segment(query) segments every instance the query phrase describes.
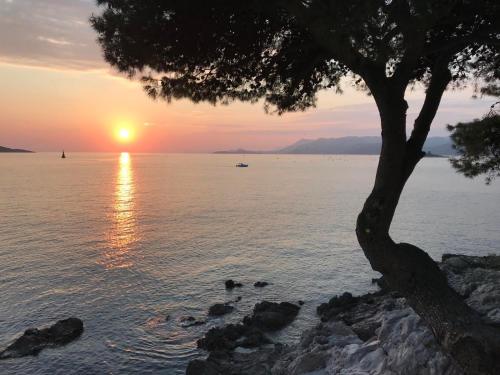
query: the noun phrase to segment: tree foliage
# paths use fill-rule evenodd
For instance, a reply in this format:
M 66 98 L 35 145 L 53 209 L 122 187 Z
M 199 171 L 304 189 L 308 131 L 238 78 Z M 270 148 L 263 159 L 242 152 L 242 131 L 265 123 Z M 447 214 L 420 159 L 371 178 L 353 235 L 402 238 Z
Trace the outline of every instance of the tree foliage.
M 451 136 L 454 148 L 458 151 L 460 156 L 450 159 L 452 165 L 458 172 L 463 173 L 466 177 L 473 178 L 480 175 L 486 175 L 486 183 L 489 184 L 496 177 L 500 176 L 500 114 L 493 112 L 480 119 L 477 119 L 471 122 L 465 123 L 460 123 L 454 126 L 449 125 L 447 129 L 452 132 Z
M 498 80 L 498 48 L 499 2 L 495 0 L 251 0 L 244 1 L 222 0 L 149 0 L 145 1 L 123 0 L 98 0 L 105 10 L 90 20 L 99 36 L 106 60 L 121 71 L 133 76 L 140 76 L 149 95 L 168 99 L 187 98 L 196 102 L 227 103 L 235 99 L 253 102 L 261 98 L 278 112 L 302 110 L 314 105 L 317 91 L 329 88 L 339 89 L 340 78 L 350 75 L 360 84 L 366 83 L 369 72 L 377 71 L 387 77 L 399 78 L 404 85 L 412 81 L 428 82 L 433 68 L 438 64 L 449 66 L 456 81 L 479 75 Z
M 340 82 L 345 77 L 371 93 L 378 107 L 382 131 L 382 148 L 373 189 L 358 217 L 356 228 L 357 238 L 373 269 L 381 272 L 391 287 L 401 292 L 429 326 L 443 346 L 450 352 L 466 372 L 473 374 L 500 373 L 500 334 L 482 321 L 449 286 L 438 266 L 424 251 L 413 245 L 395 243 L 388 232 L 405 183 L 424 154 L 422 149 L 444 92 L 450 84 L 459 86 L 473 79 L 485 85 L 477 90 L 485 93 L 499 85 L 500 77 L 500 1 L 495 0 L 135 0 L 97 0 L 104 10 L 91 20 L 107 61 L 120 71 L 141 79 L 148 94 L 155 98 L 173 99 L 187 98 L 195 102 L 226 103 L 236 100 L 255 102 L 263 98 L 266 107 L 279 113 L 303 110 L 315 105 L 317 92 L 326 88 L 341 91 Z M 419 82 L 426 86 L 426 95 L 410 136 L 406 135 L 406 117 L 408 106 L 404 96 L 408 86 Z

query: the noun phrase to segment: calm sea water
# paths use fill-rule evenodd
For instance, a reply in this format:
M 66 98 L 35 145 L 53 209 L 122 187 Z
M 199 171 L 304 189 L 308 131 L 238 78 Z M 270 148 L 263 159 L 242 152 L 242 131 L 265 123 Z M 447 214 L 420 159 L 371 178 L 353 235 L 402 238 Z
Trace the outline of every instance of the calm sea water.
M 80 339 L 60 349 L 47 349 L 37 356 L 0 362 L 0 374 L 46 374 L 149 373 L 182 374 L 189 360 L 201 355 L 196 349 L 196 341 L 209 327 L 239 320 L 261 299 L 306 302 L 298 319 L 276 338 L 289 342 L 297 339 L 300 330 L 317 322 L 314 313 L 316 305 L 341 292 L 364 293 L 372 288 L 370 281 L 374 276 L 357 243 L 354 232 L 356 216 L 371 188 L 377 160 L 370 156 L 281 156 L 101 154 L 70 154 L 68 159 L 62 161 L 57 154 L 0 154 L 0 345 L 7 343 L 30 326 L 42 326 L 70 316 L 81 317 L 86 330 Z M 500 183 L 485 187 L 482 180 L 470 181 L 454 173 L 446 159 L 422 160 L 403 195 L 393 226 L 393 238 L 421 246 L 437 259 L 445 252 L 485 255 L 500 251 Z M 205 318 L 208 307 L 213 303 L 233 300 L 242 295 L 236 313 L 217 319 L 209 319 L 205 326 L 182 328 L 179 320 L 186 315 Z M 228 277 L 243 282 L 244 288 L 230 292 L 225 290 L 223 283 Z M 264 289 L 255 289 L 252 284 L 260 279 L 272 283 Z M 249 169 L 234 168 L 234 164 L 241 161 L 250 163 Z

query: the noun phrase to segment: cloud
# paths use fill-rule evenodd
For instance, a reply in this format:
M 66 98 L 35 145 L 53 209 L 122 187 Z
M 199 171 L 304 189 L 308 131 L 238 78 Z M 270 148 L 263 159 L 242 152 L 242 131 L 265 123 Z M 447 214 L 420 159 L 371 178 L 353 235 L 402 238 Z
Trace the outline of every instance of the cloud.
M 74 43 L 64 40 L 60 40 L 46 37 L 42 36 L 38 36 L 37 39 L 48 43 L 62 46 L 73 45 L 74 45 Z
M 83 70 L 104 68 L 106 65 L 102 58 L 100 49 L 96 42 L 96 37 L 88 21 L 90 16 L 98 10 L 93 0 L 2 0 L 0 4 L 0 61 L 12 64 L 45 67 L 51 67 Z

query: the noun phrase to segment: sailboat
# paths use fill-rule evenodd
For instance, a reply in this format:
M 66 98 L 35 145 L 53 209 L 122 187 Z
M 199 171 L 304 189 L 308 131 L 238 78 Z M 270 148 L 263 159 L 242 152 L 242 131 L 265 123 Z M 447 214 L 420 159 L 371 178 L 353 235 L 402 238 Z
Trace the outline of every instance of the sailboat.
M 63 151 L 61 157 L 63 159 L 65 159 L 66 158 L 64 150 Z

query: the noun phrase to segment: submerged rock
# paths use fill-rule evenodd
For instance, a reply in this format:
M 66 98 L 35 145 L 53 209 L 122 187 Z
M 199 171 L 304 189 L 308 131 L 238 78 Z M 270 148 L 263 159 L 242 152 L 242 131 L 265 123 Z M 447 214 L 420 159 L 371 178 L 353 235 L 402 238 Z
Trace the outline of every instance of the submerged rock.
M 221 316 L 229 313 L 233 311 L 234 307 L 226 303 L 216 303 L 209 308 L 208 315 L 211 316 Z
M 179 319 L 181 327 L 186 328 L 197 326 L 201 325 L 206 324 L 206 320 L 199 320 L 192 316 L 184 316 Z
M 9 346 L 4 350 L 0 352 L 0 359 L 15 358 L 31 355 L 36 355 L 42 350 L 47 347 L 54 347 L 66 344 L 78 338 L 82 333 L 84 328 L 81 320 L 77 318 L 70 318 L 59 321 L 50 327 L 42 329 L 32 328 L 26 330 L 22 336 L 17 339 Z
M 270 284 L 267 282 L 263 281 L 259 281 L 255 283 L 254 282 L 254 287 L 262 288 L 267 286 Z
M 231 279 L 225 281 L 225 288 L 228 289 L 233 289 L 237 287 L 241 287 L 244 285 L 238 282 L 235 282 Z

